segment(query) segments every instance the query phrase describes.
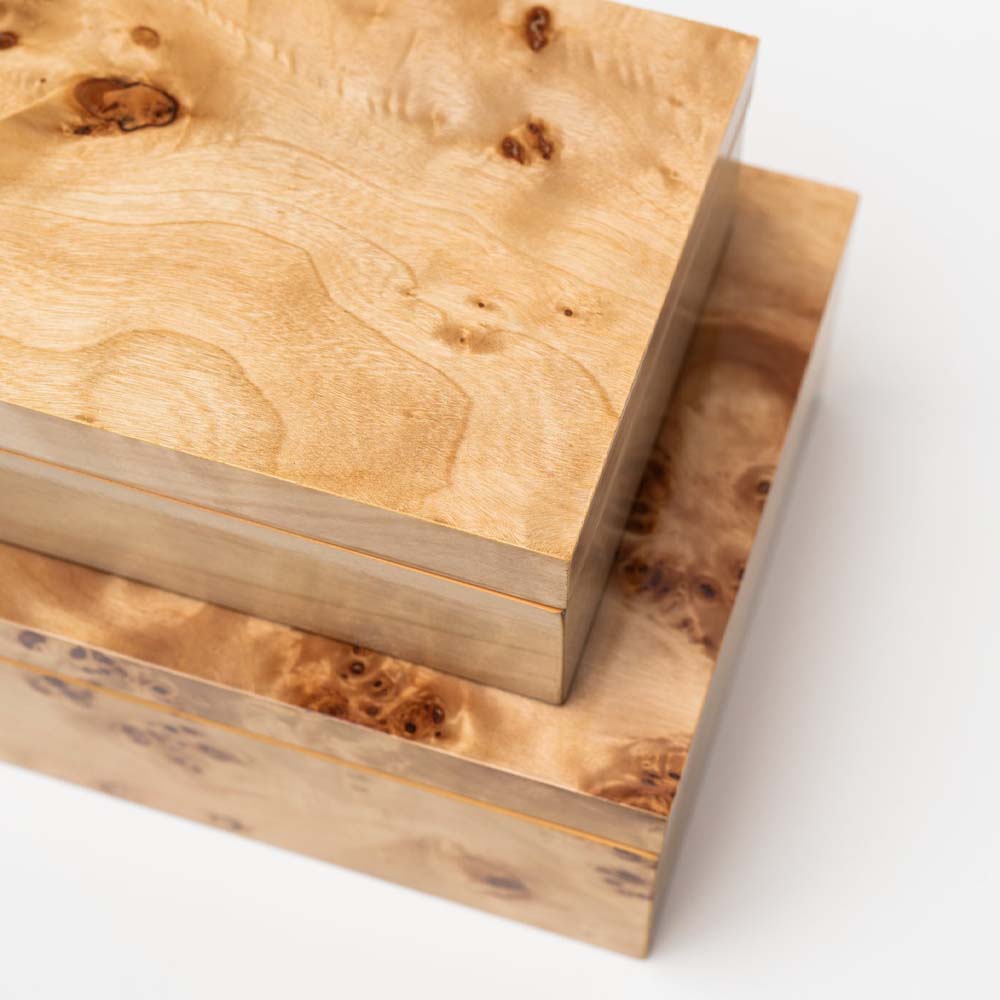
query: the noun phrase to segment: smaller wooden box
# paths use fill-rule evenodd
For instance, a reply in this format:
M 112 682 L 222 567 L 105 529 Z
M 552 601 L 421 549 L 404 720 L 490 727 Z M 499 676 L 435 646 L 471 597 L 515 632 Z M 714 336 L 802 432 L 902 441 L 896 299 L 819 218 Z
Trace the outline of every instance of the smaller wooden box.
M 743 35 L 598 0 L 557 0 L 548 6 L 479 0 L 384 4 L 353 0 L 217 0 L 205 8 L 177 0 L 95 0 L 82 20 L 56 5 L 7 12 L 18 43 L 0 53 L 0 181 L 5 197 L 0 256 L 4 325 L 0 346 L 0 538 L 276 620 L 365 644 L 507 689 L 558 702 L 568 688 L 652 440 L 731 218 L 735 154 L 752 81 L 757 42 Z
M 9 546 L 0 546 L 0 755 L 19 764 L 638 956 L 647 949 L 656 888 L 669 870 L 698 753 L 704 751 L 720 683 L 735 654 L 817 380 L 819 336 L 855 210 L 855 197 L 839 190 L 750 169 L 743 173 L 734 234 L 650 462 L 572 694 L 559 708 Z

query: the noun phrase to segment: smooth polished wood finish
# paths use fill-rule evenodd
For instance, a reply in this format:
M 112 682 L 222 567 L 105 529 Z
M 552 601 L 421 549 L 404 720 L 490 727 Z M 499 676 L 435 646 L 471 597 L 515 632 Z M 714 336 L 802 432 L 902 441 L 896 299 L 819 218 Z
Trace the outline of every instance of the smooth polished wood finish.
M 855 196 L 832 188 L 745 169 L 734 233 L 629 521 L 628 535 L 603 600 L 573 693 L 559 708 L 13 547 L 0 547 L 0 754 L 19 763 L 637 955 L 647 948 L 655 885 L 664 881 L 679 840 L 695 762 L 704 752 L 720 684 L 732 664 L 816 382 L 819 334 L 855 210 Z
M 5 757 L 69 780 L 82 781 L 100 790 L 411 886 L 557 931 L 573 919 L 577 936 L 628 953 L 646 933 L 647 915 L 635 899 L 652 892 L 656 863 L 647 856 L 497 810 L 485 809 L 473 800 L 443 795 L 289 745 L 258 739 L 143 703 L 118 698 L 101 688 L 68 683 L 57 675 L 25 672 L 0 661 L 0 739 Z M 49 733 L 45 746 L 39 746 L 38 733 Z
M 6 500 L 0 518 L 0 538 L 134 579 L 155 580 L 176 591 L 324 634 L 362 635 L 379 650 L 419 653 L 436 666 L 443 664 L 483 682 L 551 702 L 561 702 L 564 690 L 562 663 L 564 618 L 559 610 L 425 574 L 314 541 L 155 496 L 135 505 L 130 491 L 112 482 L 84 477 L 69 469 L 0 451 L 0 487 Z
M 743 35 L 597 0 L 563 0 L 545 7 L 495 0 L 304 0 L 298 2 L 102 0 L 91 4 L 23 0 L 6 4 L 2 22 L 19 40 L 0 57 L 0 283 L 6 319 L 0 337 L 0 448 L 82 473 L 78 492 L 118 485 L 120 500 L 149 511 L 174 498 L 178 525 L 199 522 L 186 547 L 239 528 L 211 512 L 256 523 L 258 546 L 284 547 L 276 528 L 350 550 L 333 558 L 334 593 L 369 556 L 495 592 L 566 611 L 570 623 L 548 622 L 546 661 L 504 685 L 557 700 L 567 687 L 698 305 L 721 246 L 732 203 L 731 157 L 749 94 L 757 43 Z M 289 623 L 371 643 L 451 669 L 480 659 L 464 635 L 491 638 L 458 592 L 444 616 L 433 596 L 419 614 L 455 621 L 451 636 L 422 645 L 411 615 L 401 614 L 396 635 L 367 631 L 344 613 L 283 615 Z M 109 542 L 101 566 L 258 613 L 262 609 L 209 574 L 185 585 L 197 566 L 143 574 L 123 542 L 117 564 Z M 236 575 L 223 543 L 198 564 Z M 493 669 L 514 651 L 504 643 L 506 610 L 499 613 Z M 466 675 L 494 683 L 492 674 L 467 665 Z M 414 573 L 407 587 L 418 593 L 429 574 Z M 275 582 L 275 615 L 289 603 Z M 166 536 L 160 566 L 178 549 Z M 89 558 L 62 545 L 55 555 Z

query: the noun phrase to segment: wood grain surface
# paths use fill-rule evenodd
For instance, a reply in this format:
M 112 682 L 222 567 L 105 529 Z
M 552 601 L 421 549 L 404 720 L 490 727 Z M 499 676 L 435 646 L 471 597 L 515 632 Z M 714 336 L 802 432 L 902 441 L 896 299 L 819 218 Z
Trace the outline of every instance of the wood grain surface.
M 0 518 L 0 538 L 59 557 L 325 635 L 348 637 L 405 659 L 434 664 L 435 668 L 554 703 L 562 701 L 567 684 L 562 611 L 414 570 L 286 532 L 148 494 L 138 505 L 129 489 L 58 466 L 0 451 L 0 491 L 5 499 Z
M 563 933 L 571 923 L 578 938 L 638 956 L 645 950 L 656 871 L 655 858 L 479 806 L 475 802 L 429 793 L 420 787 L 312 754 L 114 696 L 112 692 L 68 683 L 58 676 L 26 672 L 0 660 L 0 728 L 6 760 L 257 839 Z
M 572 694 L 560 708 L 456 679 L 438 672 L 15 548 L 0 546 L 0 643 L 8 714 L 18 719 L 22 703 L 42 701 L 77 717 L 101 703 L 92 723 L 10 724 L 0 728 L 0 752 L 24 764 L 206 820 L 204 776 L 189 773 L 185 785 L 160 796 L 144 762 L 130 772 L 129 756 L 156 757 L 179 783 L 184 769 L 170 755 L 215 767 L 189 748 L 174 753 L 170 725 L 183 723 L 240 738 L 222 752 L 258 758 L 258 743 L 302 758 L 301 773 L 316 782 L 311 755 L 322 754 L 326 764 L 456 805 L 454 816 L 427 806 L 434 826 L 424 842 L 447 846 L 457 828 L 490 875 L 533 887 L 522 908 L 513 900 L 501 911 L 630 953 L 642 953 L 648 940 L 654 874 L 662 882 L 681 824 L 674 798 L 689 796 L 692 748 L 705 747 L 713 680 L 732 664 L 811 399 L 817 374 L 817 342 L 857 203 L 848 192 L 754 170 L 743 170 L 733 236 L 650 462 Z M 360 857 L 351 839 L 315 846 L 295 790 L 285 823 L 285 794 L 253 769 L 212 799 L 237 829 L 415 885 L 420 852 L 402 848 L 409 863 Z M 489 885 L 472 890 L 460 856 L 451 867 L 438 862 L 439 882 L 421 887 L 498 911 Z M 550 836 L 565 847 L 565 869 L 580 868 L 576 889 L 545 862 Z M 108 757 L 79 754 L 91 742 L 114 745 Z M 141 723 L 106 705 L 105 696 L 143 716 Z M 244 791 L 267 786 L 262 802 L 248 802 Z
M 0 52 L 0 282 L 6 318 L 0 340 L 1 446 L 558 607 L 566 607 L 571 560 L 629 417 L 637 374 L 658 338 L 670 337 L 677 281 L 704 240 L 698 212 L 712 207 L 716 162 L 732 148 L 745 105 L 757 44 L 743 35 L 595 0 L 561 0 L 544 7 L 501 0 L 303 0 L 293 5 L 272 0 L 9 0 L 0 24 L 14 42 Z M 74 425 L 53 430 L 44 414 Z

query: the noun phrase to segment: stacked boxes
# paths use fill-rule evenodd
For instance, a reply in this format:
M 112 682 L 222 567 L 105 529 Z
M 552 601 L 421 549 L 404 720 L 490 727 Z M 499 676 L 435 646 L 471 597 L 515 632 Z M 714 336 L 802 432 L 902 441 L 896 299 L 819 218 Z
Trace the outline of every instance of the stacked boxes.
M 852 194 L 735 165 L 756 48 L 746 36 L 590 0 L 543 7 L 447 2 L 360 12 L 357 4 L 306 2 L 300 22 L 277 4 L 226 5 L 177 20 L 135 0 L 106 0 L 86 24 L 26 24 L 0 66 L 14 65 L 14 114 L 0 115 L 0 177 L 9 195 L 1 276 L 7 322 L 0 344 L 0 539 L 0 754 L 12 761 L 632 954 L 642 954 L 726 666 L 732 661 L 814 386 L 818 340 L 855 209 Z M 52 93 L 28 101 L 42 75 Z

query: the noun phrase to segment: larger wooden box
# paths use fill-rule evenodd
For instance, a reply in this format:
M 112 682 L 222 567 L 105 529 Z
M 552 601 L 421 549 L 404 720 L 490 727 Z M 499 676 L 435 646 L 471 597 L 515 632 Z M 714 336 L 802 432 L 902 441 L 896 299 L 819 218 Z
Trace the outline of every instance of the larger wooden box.
M 358 642 L 553 702 L 564 697 L 691 328 L 731 217 L 735 153 L 751 84 L 756 43 L 743 35 L 595 0 L 561 0 L 546 7 L 492 0 L 241 2 L 99 0 L 79 19 L 62 6 L 7 3 L 1 26 L 15 41 L 0 53 L 0 290 L 5 312 L 0 347 L 0 482 L 8 495 L 0 537 L 246 611 Z
M 856 204 L 847 192 L 757 171 L 744 171 L 734 235 L 651 459 L 573 691 L 565 705 L 556 707 L 13 547 L 0 546 L 0 755 L 17 763 L 628 953 L 646 950 L 657 884 L 664 881 L 727 665 L 734 659 L 817 379 L 819 336 Z

